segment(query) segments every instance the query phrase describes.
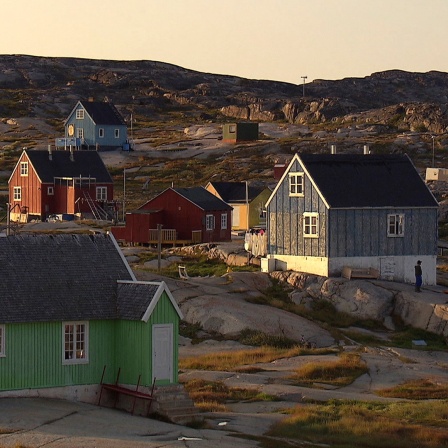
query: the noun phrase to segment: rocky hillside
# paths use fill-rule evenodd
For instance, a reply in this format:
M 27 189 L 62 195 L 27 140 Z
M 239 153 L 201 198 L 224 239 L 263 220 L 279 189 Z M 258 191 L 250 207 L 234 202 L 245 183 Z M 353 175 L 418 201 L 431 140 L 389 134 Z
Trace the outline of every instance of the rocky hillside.
M 426 131 L 439 134 L 445 131 L 448 125 L 447 107 L 448 99 L 448 74 L 439 72 L 411 73 L 395 70 L 377 73 L 363 78 L 348 78 L 336 81 L 316 80 L 306 85 L 303 98 L 303 86 L 274 81 L 245 79 L 239 77 L 201 73 L 161 62 L 147 61 L 115 61 L 6 55 L 0 57 L 0 117 L 7 118 L 20 116 L 37 117 L 48 120 L 63 120 L 78 99 L 93 97 L 97 100 L 107 98 L 115 103 L 126 118 L 132 113 L 147 120 L 166 119 L 170 113 L 181 111 L 187 118 L 224 120 L 237 118 L 247 120 L 272 121 L 280 120 L 291 123 L 314 124 L 332 122 L 381 125 L 397 130 Z
M 316 80 L 304 86 L 267 80 L 257 80 L 198 72 L 156 61 L 117 61 L 38 57 L 19 55 L 0 55 L 0 194 L 0 208 L 6 200 L 5 192 L 8 178 L 22 148 L 45 148 L 64 133 L 63 122 L 79 99 L 111 100 L 120 111 L 130 127 L 132 118 L 132 138 L 141 152 L 133 158 L 120 160 L 119 166 L 153 166 L 151 173 L 139 173 L 129 179 L 128 198 L 135 206 L 173 183 L 180 186 L 204 185 L 211 179 L 259 182 L 273 182 L 272 167 L 280 161 L 286 161 L 296 152 L 328 152 L 330 145 L 336 145 L 338 152 L 360 152 L 365 144 L 374 153 L 407 153 L 421 171 L 433 164 L 439 167 L 445 167 L 445 149 L 448 145 L 448 72 L 412 73 L 394 70 L 373 74 L 364 78 L 348 78 L 336 81 Z M 236 120 L 254 120 L 260 122 L 260 139 L 256 144 L 217 146 L 221 123 Z M 122 170 L 108 162 L 118 186 L 116 196 L 119 201 Z M 147 175 L 151 175 L 151 192 L 141 190 Z M 441 201 L 448 193 L 447 185 L 436 194 Z

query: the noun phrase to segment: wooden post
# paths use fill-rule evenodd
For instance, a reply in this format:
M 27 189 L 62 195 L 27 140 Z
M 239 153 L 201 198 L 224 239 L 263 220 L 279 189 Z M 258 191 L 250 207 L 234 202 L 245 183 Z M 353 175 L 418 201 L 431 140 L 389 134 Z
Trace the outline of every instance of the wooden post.
M 161 266 L 161 254 L 162 236 L 162 226 L 161 224 L 157 224 L 158 240 L 158 245 L 157 249 L 158 255 L 158 271 L 160 274 Z

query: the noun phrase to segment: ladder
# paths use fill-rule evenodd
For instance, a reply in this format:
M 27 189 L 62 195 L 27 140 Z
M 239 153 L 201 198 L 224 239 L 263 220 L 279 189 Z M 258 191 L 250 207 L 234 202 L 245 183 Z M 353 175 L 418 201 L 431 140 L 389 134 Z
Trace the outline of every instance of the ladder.
M 95 219 L 98 220 L 104 219 L 106 220 L 108 219 L 108 215 L 105 210 L 98 205 L 91 197 L 89 192 L 87 191 L 83 191 L 84 196 Z

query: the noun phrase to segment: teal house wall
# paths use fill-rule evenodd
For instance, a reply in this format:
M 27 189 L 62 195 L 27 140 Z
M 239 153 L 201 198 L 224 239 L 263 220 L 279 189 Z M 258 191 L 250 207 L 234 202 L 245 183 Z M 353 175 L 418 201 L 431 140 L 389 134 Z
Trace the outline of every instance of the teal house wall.
M 120 147 L 127 150 L 129 144 L 128 140 L 127 127 L 123 119 L 113 104 L 105 102 L 79 101 L 69 115 L 65 123 L 65 135 L 66 141 L 75 138 L 84 146 L 92 149 L 99 148 L 115 148 Z

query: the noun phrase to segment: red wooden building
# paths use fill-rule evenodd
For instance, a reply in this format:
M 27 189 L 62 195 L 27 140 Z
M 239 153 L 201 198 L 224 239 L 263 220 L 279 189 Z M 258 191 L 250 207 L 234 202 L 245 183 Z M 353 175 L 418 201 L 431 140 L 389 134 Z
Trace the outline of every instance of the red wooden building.
M 138 209 L 126 214 L 126 226 L 111 228 L 116 239 L 123 240 L 129 243 L 145 244 L 158 242 L 158 226 L 161 226 L 161 238 L 163 244 L 196 244 L 206 242 L 231 241 L 231 215 L 232 207 L 206 190 L 202 187 L 193 187 L 191 188 L 169 188 L 147 202 Z
M 24 150 L 21 155 L 9 179 L 9 192 L 10 218 L 14 221 L 26 221 L 31 218 L 44 220 L 50 215 L 63 215 L 69 219 L 75 216 L 92 217 L 96 219 L 107 219 L 112 217 L 114 211 L 113 194 L 113 181 L 99 154 L 95 151 L 68 151 Z

